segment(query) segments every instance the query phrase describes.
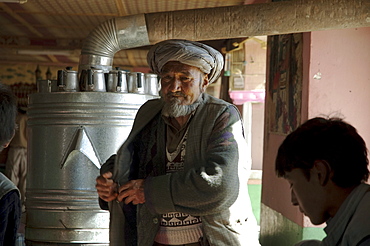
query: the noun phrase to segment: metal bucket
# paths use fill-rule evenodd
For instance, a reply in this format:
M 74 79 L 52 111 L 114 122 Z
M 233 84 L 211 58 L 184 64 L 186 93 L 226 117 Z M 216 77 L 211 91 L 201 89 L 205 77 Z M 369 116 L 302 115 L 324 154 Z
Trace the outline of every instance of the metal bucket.
M 114 93 L 104 92 L 63 92 L 59 93 L 37 93 L 29 96 L 28 117 L 28 165 L 26 203 L 26 245 L 109 245 L 109 212 L 101 210 L 98 204 L 98 197 L 95 187 L 95 180 L 99 173 L 100 167 L 111 155 L 115 153 L 127 137 L 131 129 L 133 121 L 139 107 L 146 101 L 155 97 L 148 95 Z

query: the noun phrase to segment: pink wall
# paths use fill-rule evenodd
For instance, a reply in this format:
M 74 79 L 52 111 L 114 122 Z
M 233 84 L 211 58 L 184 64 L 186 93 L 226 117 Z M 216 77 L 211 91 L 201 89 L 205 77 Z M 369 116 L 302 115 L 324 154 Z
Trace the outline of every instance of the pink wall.
M 362 28 L 312 32 L 311 37 L 311 57 L 309 95 L 309 118 L 322 114 L 343 116 L 345 120 L 356 127 L 359 133 L 366 141 L 368 148 L 370 147 L 370 113 L 369 109 L 370 105 L 370 27 L 366 28 Z M 314 79 L 315 74 L 321 73 L 321 79 Z
M 302 120 L 322 115 L 336 115 L 340 114 L 345 117 L 345 120 L 354 125 L 370 147 L 370 112 L 368 108 L 370 104 L 370 28 L 334 30 L 306 33 L 303 37 L 303 69 L 302 116 Z M 297 208 L 291 205 L 289 187 L 286 181 L 275 176 L 274 163 L 277 150 L 285 136 L 265 132 L 262 186 L 262 203 L 299 225 L 307 226 L 302 215 Z M 268 107 L 266 107 L 265 118 L 265 124 L 269 116 Z M 266 96 L 266 105 L 270 99 Z M 268 87 L 265 94 L 268 95 Z

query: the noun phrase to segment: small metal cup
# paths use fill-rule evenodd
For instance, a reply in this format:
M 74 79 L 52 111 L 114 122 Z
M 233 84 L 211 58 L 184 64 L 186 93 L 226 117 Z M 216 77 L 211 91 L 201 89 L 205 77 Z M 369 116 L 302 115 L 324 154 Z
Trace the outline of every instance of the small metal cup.
M 59 91 L 74 92 L 75 92 L 79 91 L 78 72 L 76 71 L 71 70 L 71 67 L 67 67 L 66 70 L 58 70 L 58 74 L 57 85 L 59 87 Z
M 103 70 L 88 69 L 86 70 L 82 70 L 80 78 L 80 85 L 83 91 L 93 91 L 106 92 L 105 74 L 104 74 Z
M 37 92 L 40 93 L 49 93 L 53 90 L 50 89 L 52 88 L 51 84 L 51 80 L 37 80 Z
M 150 73 L 146 73 L 145 76 L 146 94 L 157 96 L 159 95 L 158 76 L 155 74 Z
M 127 72 L 122 70 L 113 70 L 109 72 L 107 82 L 107 91 L 110 92 L 122 92 L 126 93 L 128 92 L 127 79 Z
M 140 72 L 130 72 L 129 74 L 128 91 L 131 93 L 145 94 L 145 78 L 144 73 Z

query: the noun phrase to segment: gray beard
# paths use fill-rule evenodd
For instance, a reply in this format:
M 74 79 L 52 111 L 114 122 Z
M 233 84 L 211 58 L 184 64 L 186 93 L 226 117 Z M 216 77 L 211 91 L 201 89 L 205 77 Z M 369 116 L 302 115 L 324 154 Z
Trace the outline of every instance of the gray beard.
M 198 99 L 193 104 L 189 105 L 180 105 L 181 101 L 179 99 L 175 98 L 172 99 L 169 103 L 165 103 L 163 108 L 162 109 L 162 115 L 168 117 L 172 117 L 177 118 L 175 117 L 185 116 L 190 114 L 198 107 L 202 100 L 202 96 L 200 95 Z

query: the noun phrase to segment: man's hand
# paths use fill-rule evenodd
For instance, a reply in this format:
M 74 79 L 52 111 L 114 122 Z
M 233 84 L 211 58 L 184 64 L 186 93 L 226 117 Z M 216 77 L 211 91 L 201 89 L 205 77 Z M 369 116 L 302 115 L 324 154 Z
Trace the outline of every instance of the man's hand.
M 126 204 L 127 204 L 131 202 L 135 205 L 145 203 L 144 186 L 144 179 L 138 179 L 136 180 L 132 180 L 121 186 L 119 189 L 118 201 L 122 201 L 123 199 Z
M 112 201 L 116 199 L 118 195 L 117 190 L 117 185 L 112 179 L 112 174 L 111 172 L 107 172 L 102 175 L 97 177 L 96 180 L 96 187 L 99 197 L 103 200 L 107 202 L 108 202 Z

